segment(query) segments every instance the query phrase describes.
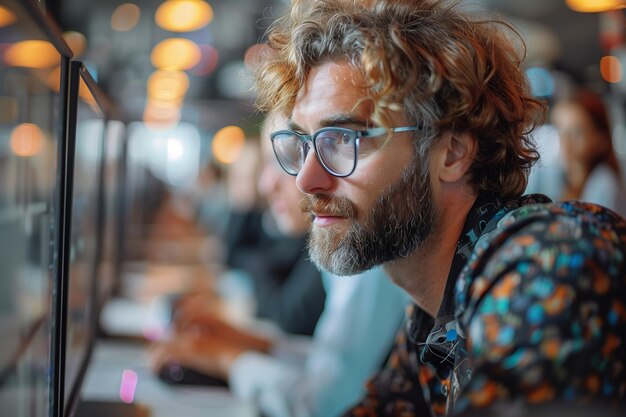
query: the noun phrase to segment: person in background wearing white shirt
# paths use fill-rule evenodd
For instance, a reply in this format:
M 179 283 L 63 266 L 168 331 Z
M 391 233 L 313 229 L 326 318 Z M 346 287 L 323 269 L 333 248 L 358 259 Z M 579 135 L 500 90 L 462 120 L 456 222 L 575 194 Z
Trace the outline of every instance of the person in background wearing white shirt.
M 179 334 L 155 348 L 152 355 L 153 365 L 157 368 L 166 363 L 176 363 L 227 379 L 231 390 L 237 397 L 256 403 L 263 415 L 269 417 L 336 417 L 363 396 L 367 379 L 381 367 L 387 356 L 404 317 L 404 309 L 409 300 L 408 295 L 389 280 L 380 267 L 356 276 L 340 277 L 323 272 L 322 277 L 327 295 L 324 310 L 311 338 L 289 336 L 281 333 L 270 337 L 231 326 L 215 317 L 198 317 L 182 319 Z M 297 206 L 302 195 L 295 185 L 295 177 L 284 175 L 272 153 L 270 140 L 263 140 L 264 152 L 264 166 L 259 179 L 259 190 L 267 196 L 272 214 L 279 228 L 287 229 L 295 222 L 301 221 L 304 215 Z M 263 137 L 267 138 L 267 132 L 274 130 L 284 120 L 269 116 L 264 125 Z

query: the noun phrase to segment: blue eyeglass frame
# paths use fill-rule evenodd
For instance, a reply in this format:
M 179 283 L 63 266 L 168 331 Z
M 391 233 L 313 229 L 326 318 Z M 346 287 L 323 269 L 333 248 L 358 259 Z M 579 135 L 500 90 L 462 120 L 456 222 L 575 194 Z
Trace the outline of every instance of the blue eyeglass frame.
M 282 169 L 288 174 L 296 177 L 301 170 L 308 154 L 308 149 L 302 152 L 302 159 L 301 166 L 297 172 L 290 172 L 284 165 L 277 153 L 274 144 L 275 137 L 282 134 L 292 135 L 300 139 L 302 148 L 307 143 L 311 143 L 317 159 L 326 172 L 336 177 L 343 178 L 350 176 L 355 170 L 357 165 L 360 139 L 364 138 L 381 136 L 391 131 L 395 133 L 411 131 L 418 131 L 422 129 L 420 126 L 404 126 L 388 128 L 379 127 L 362 130 L 358 130 L 342 127 L 325 127 L 320 129 L 309 135 L 290 130 L 281 130 L 271 133 L 270 137 L 274 154 Z M 319 156 L 316 139 L 322 133 L 329 131 L 348 133 L 354 136 L 354 159 L 352 168 L 347 174 L 341 174 L 334 171 L 329 167 L 325 163 Z

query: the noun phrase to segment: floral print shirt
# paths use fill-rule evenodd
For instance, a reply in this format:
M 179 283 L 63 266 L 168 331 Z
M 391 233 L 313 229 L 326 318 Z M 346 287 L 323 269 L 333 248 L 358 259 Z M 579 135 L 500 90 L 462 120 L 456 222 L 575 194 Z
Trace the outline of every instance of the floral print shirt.
M 626 220 L 603 207 L 581 202 L 552 203 L 543 195 L 530 195 L 504 202 L 492 196 L 480 196 L 469 214 L 454 257 L 440 309 L 435 320 L 417 306 L 412 307 L 406 327 L 398 336 L 388 363 L 368 384 L 366 397 L 345 415 L 362 417 L 385 416 L 439 416 L 516 401 L 531 404 L 576 400 L 580 402 L 598 400 L 623 406 L 626 399 Z

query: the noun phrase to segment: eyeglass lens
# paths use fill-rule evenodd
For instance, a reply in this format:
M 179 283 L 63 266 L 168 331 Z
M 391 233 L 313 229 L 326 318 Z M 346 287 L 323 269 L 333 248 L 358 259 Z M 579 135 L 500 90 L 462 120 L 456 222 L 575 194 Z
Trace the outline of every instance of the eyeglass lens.
M 327 129 L 317 133 L 314 140 L 316 149 L 317 156 L 322 164 L 331 174 L 338 175 L 346 175 L 352 172 L 355 163 L 356 147 L 355 143 L 356 133 L 349 131 L 345 131 L 341 129 Z M 274 136 L 273 144 L 276 155 L 280 163 L 286 171 L 295 176 L 301 169 L 305 159 L 309 144 L 303 141 L 294 134 L 286 133 L 280 133 Z

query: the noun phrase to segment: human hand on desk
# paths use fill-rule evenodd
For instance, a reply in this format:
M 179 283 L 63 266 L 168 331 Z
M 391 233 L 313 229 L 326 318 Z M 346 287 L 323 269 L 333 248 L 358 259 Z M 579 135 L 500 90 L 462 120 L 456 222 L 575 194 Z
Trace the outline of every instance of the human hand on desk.
M 150 363 L 153 370 L 158 373 L 159 369 L 164 365 L 175 364 L 194 369 L 207 374 L 226 379 L 232 365 L 239 355 L 247 351 L 256 351 L 267 352 L 271 348 L 272 342 L 266 339 L 237 328 L 216 317 L 205 316 L 201 323 L 189 322 L 177 325 L 173 333 L 166 339 L 154 344 L 150 351 Z
M 212 291 L 206 291 L 185 295 L 177 300 L 174 309 L 174 315 L 173 319 L 176 321 L 195 320 L 205 316 L 219 316 L 224 317 L 224 314 L 227 310 L 224 302 L 219 295 Z

